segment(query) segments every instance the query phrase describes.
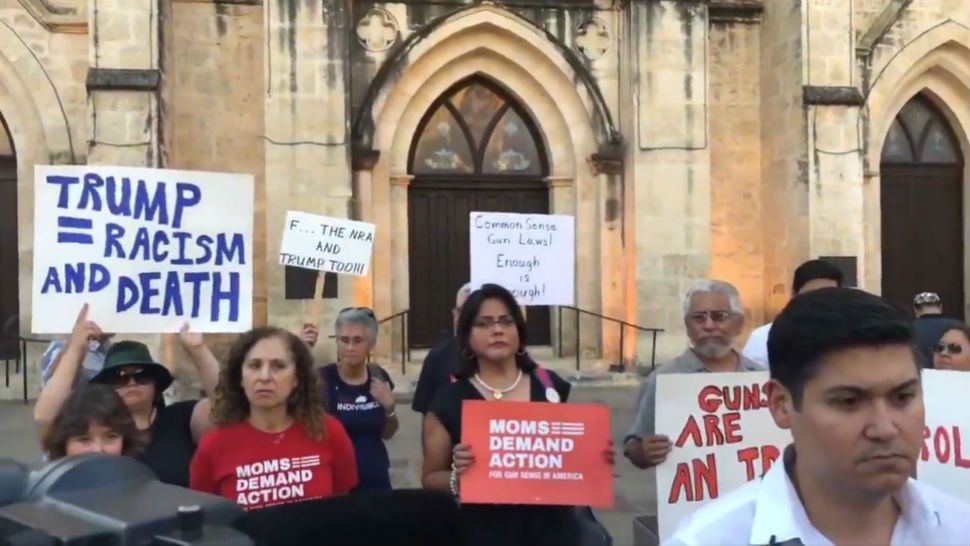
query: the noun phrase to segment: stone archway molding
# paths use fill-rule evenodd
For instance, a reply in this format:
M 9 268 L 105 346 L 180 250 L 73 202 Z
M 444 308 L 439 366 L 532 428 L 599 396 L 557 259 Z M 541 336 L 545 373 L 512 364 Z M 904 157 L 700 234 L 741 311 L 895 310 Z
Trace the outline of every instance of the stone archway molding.
M 26 43 L 7 22 L 0 20 L 0 103 L 0 109 L 10 127 L 11 136 L 21 161 L 26 159 L 32 163 L 77 163 L 77 156 L 67 115 L 56 87 L 39 59 Z
M 389 90 L 399 85 L 398 76 L 414 63 L 417 57 L 458 33 L 489 25 L 500 31 L 511 31 L 531 47 L 544 53 L 544 57 L 555 65 L 571 82 L 575 82 L 584 90 L 584 100 L 591 115 L 599 144 L 608 148 L 620 146 L 621 136 L 595 78 L 571 48 L 549 32 L 535 26 L 528 20 L 509 9 L 493 5 L 480 5 L 460 9 L 432 20 L 415 31 L 393 50 L 376 75 L 353 122 L 352 133 L 355 147 L 360 150 L 376 149 L 374 137 L 379 121 L 380 103 Z
M 958 134 L 966 158 L 970 159 L 970 151 L 967 147 L 970 127 L 970 28 L 951 20 L 940 24 L 916 38 L 899 51 L 877 75 L 866 97 L 867 128 L 866 171 L 873 173 L 878 172 L 882 146 L 893 120 L 908 100 L 924 89 L 932 91 L 940 98 L 944 95 L 956 102 L 947 102 L 939 104 Z

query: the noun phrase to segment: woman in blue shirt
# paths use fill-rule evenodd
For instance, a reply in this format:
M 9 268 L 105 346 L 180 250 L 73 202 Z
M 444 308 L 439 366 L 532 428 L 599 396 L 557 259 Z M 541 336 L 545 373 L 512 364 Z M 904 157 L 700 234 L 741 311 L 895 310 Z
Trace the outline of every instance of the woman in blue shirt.
M 326 389 L 327 410 L 342 422 L 353 443 L 358 469 L 359 484 L 355 491 L 370 490 L 390 490 L 389 456 L 384 442 L 397 432 L 399 425 L 395 410 L 394 386 L 387 372 L 377 365 L 368 363 L 370 353 L 377 340 L 378 324 L 373 311 L 368 308 L 346 308 L 338 314 L 335 324 L 335 334 L 338 351 L 338 362 L 322 367 L 321 373 Z M 303 339 L 315 341 L 315 335 L 309 336 L 305 326 Z

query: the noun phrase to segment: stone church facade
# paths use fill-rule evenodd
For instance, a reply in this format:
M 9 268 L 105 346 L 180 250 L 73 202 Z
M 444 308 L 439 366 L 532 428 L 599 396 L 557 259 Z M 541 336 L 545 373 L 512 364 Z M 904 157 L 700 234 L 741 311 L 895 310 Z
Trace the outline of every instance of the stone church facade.
M 601 319 L 596 314 L 663 330 L 656 353 L 662 358 L 683 350 L 681 297 L 692 280 L 711 276 L 733 281 L 741 290 L 750 327 L 769 319 L 787 302 L 792 269 L 808 257 L 831 257 L 849 272 L 858 286 L 903 302 L 918 290 L 939 290 L 954 313 L 964 314 L 969 255 L 963 251 L 970 150 L 970 0 L 455 0 L 380 2 L 361 0 L 0 0 L 0 199 L 1 318 L 7 326 L 30 325 L 33 208 L 32 185 L 34 164 L 112 164 L 252 173 L 257 181 L 254 302 L 257 322 L 297 328 L 313 291 L 313 277 L 275 265 L 279 238 L 288 208 L 355 218 L 378 224 L 371 276 L 328 283 L 327 321 L 344 305 L 370 305 L 381 318 L 408 311 L 409 346 L 426 346 L 448 322 L 453 293 L 467 278 L 467 211 L 478 209 L 566 214 L 576 216 L 576 307 L 585 311 L 534 308 L 529 313 L 536 342 L 608 362 L 649 362 L 652 337 Z M 384 322 L 380 350 L 387 359 L 399 354 L 404 319 Z M 170 335 L 152 340 L 165 359 L 176 357 Z

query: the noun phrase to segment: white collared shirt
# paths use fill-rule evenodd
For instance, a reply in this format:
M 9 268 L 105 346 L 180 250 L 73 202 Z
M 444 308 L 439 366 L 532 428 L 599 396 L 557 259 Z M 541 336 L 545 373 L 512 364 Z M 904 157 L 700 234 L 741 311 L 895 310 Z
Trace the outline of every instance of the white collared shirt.
M 664 542 L 664 546 L 796 546 L 834 546 L 833 542 L 821 534 L 811 523 L 782 461 L 777 461 L 761 480 L 754 481 L 705 506 L 681 521 L 673 537 Z M 890 546 L 970 546 L 970 506 L 924 483 L 910 479 L 896 497 L 901 513 L 893 532 Z
M 750 334 L 742 350 L 742 354 L 749 359 L 754 361 L 762 365 L 767 369 L 769 366 L 769 361 L 767 345 L 769 334 L 773 323 L 768 323 L 754 329 Z

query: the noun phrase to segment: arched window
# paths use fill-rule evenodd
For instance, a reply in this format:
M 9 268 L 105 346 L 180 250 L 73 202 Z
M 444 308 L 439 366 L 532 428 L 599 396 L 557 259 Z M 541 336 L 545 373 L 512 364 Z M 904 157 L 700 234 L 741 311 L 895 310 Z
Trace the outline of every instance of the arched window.
M 957 142 L 951 131 L 948 123 L 939 111 L 925 97 L 917 96 L 906 104 L 894 121 L 888 133 L 882 154 L 882 163 L 891 164 L 930 164 L 953 165 L 962 163 Z
M 416 175 L 508 175 L 534 178 L 543 176 L 547 171 L 538 132 L 526 113 L 511 99 L 498 88 L 481 79 L 475 78 L 459 84 L 443 95 L 431 108 L 419 126 L 411 153 L 412 173 Z

